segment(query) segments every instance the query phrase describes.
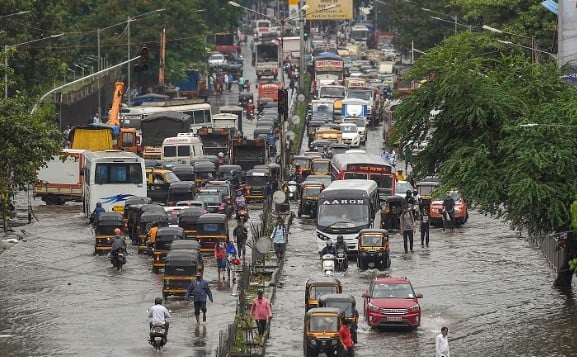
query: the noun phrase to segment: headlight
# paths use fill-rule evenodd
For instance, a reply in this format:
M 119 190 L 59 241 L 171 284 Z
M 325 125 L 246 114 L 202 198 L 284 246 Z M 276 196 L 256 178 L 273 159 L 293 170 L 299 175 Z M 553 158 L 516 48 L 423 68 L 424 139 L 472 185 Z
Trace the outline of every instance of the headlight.
M 337 345 L 337 340 L 336 339 L 332 339 L 331 341 L 331 345 Z
M 455 211 L 456 213 L 460 213 L 461 212 L 461 208 L 459 207 L 455 207 Z
M 417 303 L 417 305 L 415 305 L 409 308 L 409 312 L 418 312 L 420 311 L 420 307 Z
M 315 339 L 314 339 L 310 341 L 312 345 L 316 345 L 317 344 L 317 340 Z
M 363 251 L 362 253 L 361 251 L 361 256 L 365 257 L 366 255 L 367 257 L 367 252 Z
M 371 303 L 368 303 L 368 310 L 373 311 L 375 311 L 379 310 L 379 307 Z

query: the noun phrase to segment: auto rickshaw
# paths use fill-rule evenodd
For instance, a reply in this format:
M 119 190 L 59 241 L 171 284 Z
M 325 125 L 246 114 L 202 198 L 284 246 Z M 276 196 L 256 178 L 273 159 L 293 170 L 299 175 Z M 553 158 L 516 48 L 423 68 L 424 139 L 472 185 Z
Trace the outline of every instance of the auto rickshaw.
M 268 142 L 269 135 L 273 135 L 274 130 L 272 126 L 259 126 L 254 129 L 253 134 L 253 139 L 256 139 L 261 138 L 267 141 Z
M 176 182 L 181 180 L 171 171 L 166 169 L 148 168 L 146 169 L 147 183 L 147 196 L 151 198 L 153 202 L 166 202 L 169 187 L 172 182 Z
M 182 181 L 195 181 L 195 175 L 193 166 L 192 166 L 188 164 L 178 164 L 180 165 L 176 165 L 172 168 L 172 172 Z
M 438 178 L 434 177 L 428 177 L 416 183 L 416 192 L 417 190 L 419 208 L 422 210 L 426 206 L 430 207 L 432 202 L 432 196 L 433 192 L 436 188 L 440 186 L 440 182 Z
M 182 240 L 185 238 L 183 229 L 179 227 L 160 227 L 156 235 L 156 239 L 152 248 L 153 259 L 152 268 L 153 273 L 158 273 L 160 269 L 164 268 L 166 263 L 166 254 L 170 251 L 172 242 L 178 240 Z
M 338 279 L 331 277 L 323 277 L 321 278 L 311 278 L 307 280 L 305 288 L 305 311 L 318 306 L 318 300 L 320 296 L 327 294 L 338 294 L 342 293 L 342 287 L 341 283 Z
M 369 268 L 376 268 L 379 270 L 384 270 L 390 267 L 391 262 L 390 259 L 389 234 L 387 230 L 381 229 L 364 229 L 360 231 L 358 241 L 358 248 L 357 265 L 361 270 L 365 270 Z
M 195 158 L 191 159 L 191 164 L 194 168 L 194 164 L 198 162 L 201 162 L 206 161 L 211 162 L 215 165 L 218 165 L 219 159 L 217 155 L 200 155 L 202 156 L 193 157 Z
M 381 228 L 388 230 L 400 230 L 400 219 L 405 201 L 403 197 L 397 196 L 388 196 L 381 198 Z
M 185 251 L 196 251 L 198 255 L 198 266 L 201 270 L 203 265 L 202 260 L 202 254 L 199 249 L 201 248 L 200 244 L 197 240 L 193 239 L 185 239 L 183 240 L 176 240 L 171 243 L 170 251 L 184 250 Z
M 268 168 L 266 169 L 252 169 L 247 171 L 246 178 L 245 190 L 244 195 L 247 201 L 254 200 L 260 200 L 264 199 L 264 194 L 266 186 L 270 178 Z
M 221 165 L 218 167 L 216 179 L 219 180 L 229 180 L 229 181 L 233 179 L 233 175 L 236 175 L 239 182 L 239 184 L 242 180 L 243 173 L 242 169 L 240 165 Z
M 197 190 L 201 188 L 205 182 L 210 181 L 208 180 L 213 180 L 216 175 L 216 165 L 209 161 L 200 161 L 194 163 L 195 178 L 195 182 Z
M 297 165 L 301 168 L 302 172 L 302 176 L 305 178 L 309 175 L 311 174 L 312 164 L 312 158 L 307 156 L 294 156 L 291 163 L 292 163 L 292 169 L 293 173 Z
M 118 228 L 124 231 L 124 223 L 123 219 L 122 214 L 114 212 L 102 212 L 99 217 L 95 227 L 95 249 L 94 254 L 99 254 L 108 253 L 111 249 L 112 241 L 115 235 L 114 230 Z
M 183 228 L 185 235 L 185 239 L 196 239 L 198 231 L 198 224 L 199 217 L 205 214 L 206 210 L 202 208 L 196 207 L 191 207 L 181 211 L 179 215 L 179 227 Z
M 138 221 L 138 254 L 146 253 L 147 249 L 148 232 L 151 226 L 156 222 L 158 222 L 160 227 L 168 226 L 168 215 L 165 210 L 163 206 L 158 206 L 161 210 L 154 208 L 149 208 L 140 215 Z
M 316 217 L 316 216 L 320 194 L 324 187 L 322 183 L 314 181 L 304 181 L 301 186 L 300 201 L 298 211 L 298 217 L 301 217 L 302 215 L 306 215 L 312 218 Z
M 190 285 L 199 269 L 198 253 L 194 251 L 183 250 L 169 251 L 166 257 L 166 264 L 164 269 L 163 286 L 162 292 L 164 300 L 169 296 L 185 296 Z
M 339 308 L 343 313 L 345 319 L 350 321 L 354 324 L 358 323 L 358 310 L 356 315 L 355 312 L 356 306 L 356 301 L 354 296 L 349 294 L 330 294 L 322 295 L 319 299 L 319 307 L 326 307 Z M 350 332 L 353 333 L 353 331 Z
M 143 205 L 151 203 L 151 199 L 147 197 L 131 197 L 126 200 L 124 208 L 123 216 L 126 226 L 127 233 L 129 238 L 132 242 L 137 242 L 138 235 L 137 230 L 137 226 L 136 222 L 141 212 L 140 210 Z
M 329 307 L 316 307 L 307 311 L 304 318 L 304 326 L 303 351 L 305 357 L 315 357 L 323 354 L 327 356 L 335 356 L 340 355 L 342 348 L 339 338 L 339 330 L 343 324 L 344 319 L 344 315 L 339 308 Z
M 313 158 L 311 164 L 311 174 L 316 175 L 329 175 L 331 172 L 331 163 L 330 159 L 320 158 Z
M 201 252 L 214 252 L 215 244 L 222 242 L 226 242 L 229 236 L 227 218 L 225 214 L 212 213 L 208 213 L 198 217 L 198 231 L 196 237 L 201 245 Z
M 168 191 L 168 195 L 166 203 L 169 206 L 174 206 L 178 201 L 182 201 L 193 200 L 195 193 L 195 181 L 181 181 L 179 182 L 174 182 L 170 184 Z

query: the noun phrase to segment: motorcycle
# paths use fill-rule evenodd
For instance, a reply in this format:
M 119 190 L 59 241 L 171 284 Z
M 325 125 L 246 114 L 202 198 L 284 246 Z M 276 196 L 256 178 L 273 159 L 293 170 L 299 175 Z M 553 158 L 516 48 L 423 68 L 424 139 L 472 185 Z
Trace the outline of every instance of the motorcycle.
M 249 219 L 248 209 L 244 208 L 239 208 L 241 209 L 237 209 L 236 214 L 236 220 L 239 221 L 246 223 Z
M 442 215 L 443 221 L 443 232 L 444 232 L 448 229 L 452 233 L 454 229 L 454 225 L 452 217 L 451 212 L 445 209 L 443 209 L 439 211 Z
M 149 337 L 149 343 L 154 347 L 156 351 L 160 351 L 167 341 L 165 327 L 162 325 L 153 325 L 150 331 Z
M 323 275 L 329 277 L 330 277 L 334 276 L 335 268 L 335 256 L 331 254 L 324 254 L 321 258 L 321 263 L 323 271 Z
M 111 263 L 118 271 L 122 270 L 123 265 L 126 264 L 126 251 L 123 249 L 119 249 L 116 253 L 116 254 L 111 255 Z
M 290 180 L 292 181 L 288 181 L 287 185 L 288 187 L 288 196 L 289 200 L 297 201 L 297 197 L 298 185 L 297 183 L 298 182 Z
M 346 253 L 343 249 L 338 249 L 336 255 L 336 261 L 335 270 L 338 272 L 343 272 L 347 271 L 348 267 L 348 261 Z

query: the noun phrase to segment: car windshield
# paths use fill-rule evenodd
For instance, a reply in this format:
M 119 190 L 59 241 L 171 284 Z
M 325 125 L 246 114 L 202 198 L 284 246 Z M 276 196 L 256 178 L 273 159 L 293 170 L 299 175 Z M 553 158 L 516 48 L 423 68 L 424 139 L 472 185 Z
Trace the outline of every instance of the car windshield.
M 329 170 L 329 162 L 313 162 L 313 170 L 316 171 L 328 172 Z
M 310 318 L 309 323 L 309 331 L 314 332 L 337 331 L 339 327 L 338 324 L 338 320 L 337 316 L 319 316 L 315 315 Z
M 375 284 L 372 289 L 371 296 L 373 298 L 384 298 L 407 299 L 411 299 L 415 298 L 414 292 L 410 284 L 404 283 L 393 283 L 389 284 Z
M 204 194 L 200 195 L 195 196 L 195 200 L 202 201 L 208 204 L 222 203 L 221 202 L 220 195 L 213 195 Z
M 340 128 L 343 133 L 357 133 L 357 126 L 355 125 L 342 125 Z
M 344 224 L 351 227 L 355 227 L 365 225 L 369 222 L 369 211 L 368 205 L 357 204 L 335 205 L 330 205 L 328 204 L 319 206 L 318 225 L 323 226 L 329 226 L 333 225 Z
M 211 54 L 210 60 L 216 61 L 220 60 L 224 60 L 224 56 L 220 54 L 213 54 L 212 56 Z
M 227 197 L 230 195 L 228 186 L 222 185 L 214 185 L 208 184 L 203 188 L 208 189 L 216 190 L 224 196 Z
M 383 240 L 381 235 L 363 235 L 361 241 L 361 245 L 366 246 L 382 246 L 383 244 Z
M 347 94 L 347 98 L 349 98 L 360 99 L 369 101 L 371 98 L 371 91 L 367 91 L 363 90 L 364 91 L 349 91 Z
M 406 181 L 398 181 L 396 184 L 395 188 L 395 192 L 398 194 L 400 194 L 405 195 L 407 191 L 413 191 L 413 187 L 411 186 L 410 182 Z

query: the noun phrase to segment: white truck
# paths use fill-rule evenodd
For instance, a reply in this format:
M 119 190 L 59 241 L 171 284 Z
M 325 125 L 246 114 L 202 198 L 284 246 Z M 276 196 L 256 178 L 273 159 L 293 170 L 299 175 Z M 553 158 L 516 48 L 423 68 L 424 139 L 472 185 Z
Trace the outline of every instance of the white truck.
M 283 50 L 282 58 L 284 64 L 286 58 L 288 58 L 292 64 L 298 64 L 300 56 L 300 37 L 282 37 L 282 52 Z
M 83 177 L 81 173 L 83 165 L 83 153 L 87 150 L 73 149 L 64 149 L 59 157 L 55 157 L 46 163 L 46 166 L 41 168 L 38 172 L 37 177 L 37 181 L 33 188 L 34 197 L 39 197 L 48 205 L 61 205 L 68 201 L 82 201 L 82 197 Z

